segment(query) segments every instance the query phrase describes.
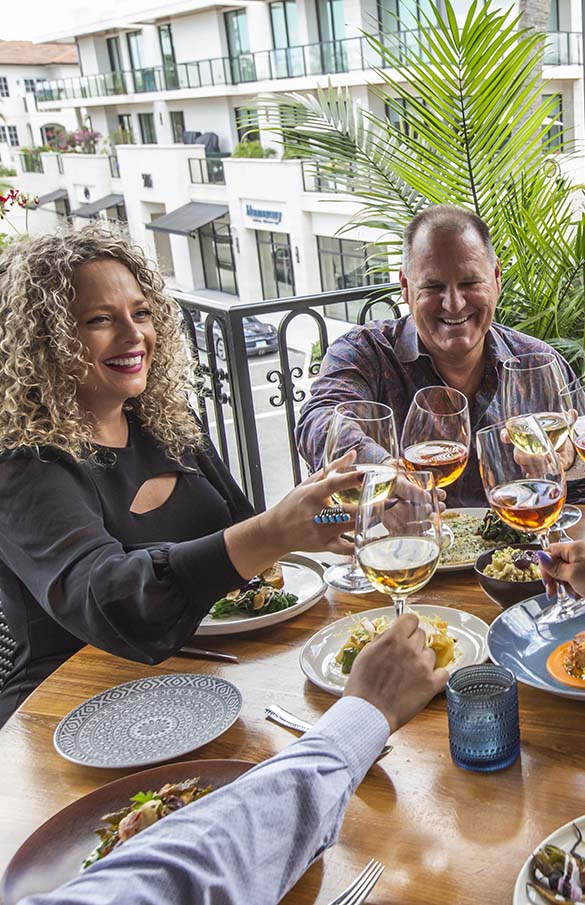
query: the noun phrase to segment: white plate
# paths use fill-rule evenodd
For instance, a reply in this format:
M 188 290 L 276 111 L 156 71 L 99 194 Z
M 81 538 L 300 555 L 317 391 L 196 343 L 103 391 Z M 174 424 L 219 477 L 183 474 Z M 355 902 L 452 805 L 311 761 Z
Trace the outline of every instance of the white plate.
M 478 554 L 472 559 L 463 563 L 439 565 L 436 571 L 440 573 L 445 572 L 453 572 L 467 570 L 473 567 Z M 461 508 L 456 508 L 448 510 L 450 512 L 457 512 L 463 515 L 467 515 L 483 519 L 488 511 L 487 507 L 465 507 Z M 491 546 L 497 546 L 497 543 L 491 543 L 490 547 L 486 547 L 486 550 L 491 548 Z M 448 526 L 449 522 L 447 519 L 446 523 Z
M 347 679 L 335 662 L 335 656 L 349 635 L 356 617 L 363 618 L 388 617 L 391 622 L 395 618 L 392 604 L 345 617 L 320 630 L 306 642 L 300 654 L 300 666 L 307 678 L 323 690 L 336 695 L 341 695 Z M 458 642 L 459 654 L 448 668 L 451 672 L 461 667 L 484 662 L 488 656 L 486 640 L 489 628 L 485 622 L 474 615 L 449 607 L 413 604 L 410 608 L 416 613 L 429 618 L 437 616 L 448 622 L 450 632 Z
M 283 590 L 287 593 L 294 593 L 298 598 L 298 602 L 287 609 L 257 617 L 245 616 L 229 617 L 222 619 L 214 619 L 209 615 L 204 617 L 196 633 L 196 637 L 211 635 L 223 635 L 247 632 L 267 627 L 293 618 L 313 606 L 322 596 L 327 588 L 323 576 L 324 570 L 320 563 L 305 555 L 293 553 L 279 561 L 283 571 L 284 585 Z
M 554 831 L 536 847 L 535 852 L 547 844 L 553 844 L 568 851 L 576 843 L 577 838 L 573 828 L 574 822 L 585 836 L 585 816 L 581 816 Z M 530 869 L 531 855 L 526 860 L 518 875 L 514 889 L 512 905 L 532 905 L 526 890 L 526 884 L 530 878 Z M 585 849 L 583 845 L 577 850 L 580 855 L 584 854 Z M 545 902 L 544 898 L 536 896 L 534 901 Z

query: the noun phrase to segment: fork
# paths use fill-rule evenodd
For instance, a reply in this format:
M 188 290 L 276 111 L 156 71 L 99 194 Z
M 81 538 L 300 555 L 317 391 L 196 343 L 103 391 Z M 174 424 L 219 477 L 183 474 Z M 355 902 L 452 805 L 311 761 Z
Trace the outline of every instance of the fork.
M 304 733 L 311 729 L 311 724 L 294 715 L 279 705 L 273 704 L 265 708 L 265 717 L 276 723 L 291 729 Z M 385 745 L 380 754 L 376 760 L 380 760 L 393 750 L 391 745 Z
M 384 870 L 384 865 L 373 858 L 348 887 L 337 897 L 330 902 L 329 905 L 362 905 L 376 884 Z

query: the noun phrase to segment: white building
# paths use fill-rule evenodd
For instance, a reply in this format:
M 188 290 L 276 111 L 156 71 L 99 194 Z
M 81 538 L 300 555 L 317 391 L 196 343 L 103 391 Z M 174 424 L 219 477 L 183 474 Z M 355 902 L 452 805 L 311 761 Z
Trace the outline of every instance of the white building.
M 37 44 L 27 41 L 0 41 L 0 161 L 6 166 L 10 166 L 22 147 L 37 147 L 50 141 L 58 130 L 71 131 L 77 128 L 79 121 L 79 109 L 68 107 L 63 110 L 59 104 L 46 104 L 39 110 L 36 98 L 38 84 L 48 79 L 66 79 L 79 74 L 77 52 L 74 44 L 53 43 Z
M 368 66 L 372 52 L 358 30 L 371 30 L 381 8 L 372 0 L 235 0 L 228 4 L 213 0 L 170 0 L 129 19 L 105 20 L 77 28 L 74 34 L 54 34 L 50 40 L 77 39 L 82 76 L 50 79 L 37 94 L 39 110 L 45 112 L 56 104 L 76 115 L 86 109 L 93 128 L 118 143 L 116 157 L 99 154 L 40 154 L 44 173 L 25 173 L 26 187 L 44 197 L 41 210 L 31 218 L 34 232 L 58 221 L 66 197 L 76 218 L 127 216 L 131 235 L 159 262 L 170 286 L 249 301 L 363 285 L 368 242 L 376 241 L 378 234 L 363 229 L 335 236 L 356 208 L 351 199 L 324 195 L 318 182 L 305 180 L 301 160 L 223 158 L 252 127 L 266 146 L 271 140 L 252 119 L 242 126 L 239 113 L 261 92 L 313 91 L 317 85 L 349 86 L 353 97 L 364 106 L 382 114 L 381 103 L 369 86 L 377 79 Z M 557 118 L 581 144 L 585 138 L 579 0 L 552 0 L 551 29 L 556 36 L 546 58 L 545 77 L 552 80 L 546 92 L 558 96 Z M 185 143 L 199 133 L 212 133 L 217 137 L 216 156 L 206 156 L 205 145 Z M 344 303 L 337 316 L 353 320 Z

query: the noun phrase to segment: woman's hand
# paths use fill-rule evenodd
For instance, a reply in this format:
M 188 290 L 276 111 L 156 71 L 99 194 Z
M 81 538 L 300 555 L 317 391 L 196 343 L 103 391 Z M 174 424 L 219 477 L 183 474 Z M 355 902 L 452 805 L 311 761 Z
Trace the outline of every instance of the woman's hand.
M 354 527 L 355 506 L 344 507 L 351 516 L 349 521 L 330 524 L 316 524 L 314 518 L 322 508 L 335 505 L 331 497 L 334 492 L 352 488 L 360 490 L 363 473 L 353 470 L 338 473 L 344 468 L 350 468 L 355 458 L 355 452 L 351 451 L 330 465 L 327 476 L 322 469 L 308 478 L 296 487 L 275 506 L 263 513 L 226 529 L 224 535 L 227 552 L 236 570 L 247 580 L 267 568 L 281 557 L 295 550 L 310 552 L 327 551 L 344 555 L 352 555 L 354 543 L 340 536 Z
M 539 551 L 537 555 L 539 559 L 542 575 L 546 588 L 547 596 L 551 597 L 556 594 L 557 583 L 563 583 L 568 591 L 572 591 L 575 596 L 585 596 L 585 541 L 576 541 L 572 543 L 556 543 L 551 545 L 548 551 L 544 552 Z

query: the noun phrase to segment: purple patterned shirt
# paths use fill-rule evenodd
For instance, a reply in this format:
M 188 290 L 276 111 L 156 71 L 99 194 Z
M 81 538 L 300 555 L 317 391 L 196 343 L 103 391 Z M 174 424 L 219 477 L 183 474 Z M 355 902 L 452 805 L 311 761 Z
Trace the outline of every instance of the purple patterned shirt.
M 321 467 L 328 425 L 334 406 L 341 402 L 359 399 L 372 400 L 387 404 L 393 409 L 399 438 L 414 393 L 423 386 L 446 385 L 418 336 L 413 318 L 409 315 L 396 320 L 376 321 L 354 328 L 333 343 L 324 357 L 318 377 L 313 381 L 311 395 L 301 410 L 296 435 L 299 451 L 313 470 Z M 503 361 L 512 356 L 529 353 L 552 352 L 558 359 L 567 382 L 576 378 L 566 360 L 544 342 L 493 322 L 486 336 L 483 374 L 470 411 L 472 435 L 478 430 L 503 419 L 503 402 L 500 391 L 500 375 Z M 486 500 L 479 472 L 475 446 L 472 442 L 468 464 L 462 476 L 447 488 L 449 506 L 486 506 Z

